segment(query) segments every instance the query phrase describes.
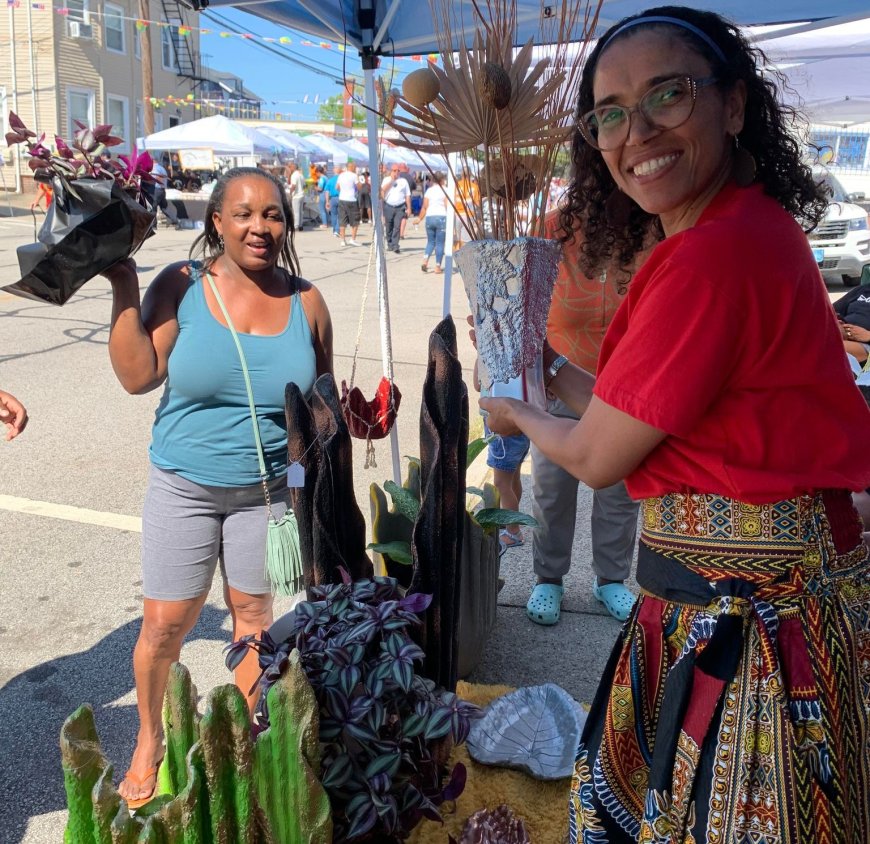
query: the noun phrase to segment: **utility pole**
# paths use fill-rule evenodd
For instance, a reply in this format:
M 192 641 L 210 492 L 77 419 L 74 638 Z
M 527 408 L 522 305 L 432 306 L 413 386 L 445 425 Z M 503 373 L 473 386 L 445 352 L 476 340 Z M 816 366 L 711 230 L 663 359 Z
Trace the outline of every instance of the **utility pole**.
M 153 94 L 153 78 L 150 23 L 139 31 L 142 72 L 143 112 L 143 133 L 146 137 L 154 132 L 154 111 L 152 102 Z M 149 0 L 139 0 L 139 16 L 142 21 L 150 21 L 150 15 Z

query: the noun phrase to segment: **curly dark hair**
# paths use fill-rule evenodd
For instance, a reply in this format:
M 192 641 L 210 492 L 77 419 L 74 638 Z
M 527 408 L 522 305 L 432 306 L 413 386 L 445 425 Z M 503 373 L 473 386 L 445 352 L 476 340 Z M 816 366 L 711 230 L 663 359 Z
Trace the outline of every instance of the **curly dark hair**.
M 300 263 L 295 251 L 294 238 L 295 223 L 291 206 L 283 187 L 276 178 L 266 171 L 252 167 L 237 167 L 229 170 L 219 178 L 210 197 L 205 211 L 204 230 L 195 240 L 191 246 L 189 256 L 191 260 L 200 259 L 206 268 L 210 268 L 222 253 L 220 238 L 213 220 L 214 212 L 221 212 L 227 187 L 230 182 L 239 178 L 256 177 L 264 179 L 272 183 L 280 195 L 286 235 L 279 254 L 278 265 L 284 267 L 292 277 L 300 276 Z
M 747 92 L 744 126 L 739 136 L 740 146 L 750 152 L 756 161 L 756 181 L 808 229 L 815 227 L 825 214 L 828 202 L 825 189 L 814 180 L 810 166 L 803 161 L 800 143 L 788 128 L 801 120 L 796 110 L 779 102 L 777 84 L 786 82 L 781 74 L 760 72 L 767 62 L 760 50 L 751 47 L 735 25 L 715 13 L 674 6 L 662 6 L 628 17 L 611 27 L 598 41 L 581 74 L 577 118 L 594 108 L 593 84 L 598 61 L 614 33 L 631 20 L 662 15 L 683 20 L 705 33 L 722 51 L 724 62 L 701 37 L 679 26 L 662 22 L 633 26 L 615 37 L 618 41 L 654 27 L 667 28 L 668 33 L 679 38 L 709 62 L 720 89 L 729 90 L 741 79 Z M 614 264 L 628 274 L 638 252 L 649 243 L 650 233 L 664 236 L 658 219 L 631 202 L 627 216 L 607 215 L 607 200 L 617 189 L 600 152 L 588 144 L 577 128 L 572 141 L 573 178 L 560 217 L 564 241 L 572 240 L 578 231 L 583 235 L 580 263 L 585 274 L 595 276 Z

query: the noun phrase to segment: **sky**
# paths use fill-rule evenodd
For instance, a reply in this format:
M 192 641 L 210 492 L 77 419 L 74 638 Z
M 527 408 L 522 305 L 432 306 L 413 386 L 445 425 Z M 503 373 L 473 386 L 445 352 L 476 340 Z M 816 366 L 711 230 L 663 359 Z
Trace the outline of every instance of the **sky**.
M 303 46 L 302 41 L 311 40 L 307 35 L 280 27 L 260 18 L 229 7 L 208 8 L 199 14 L 198 27 L 212 29 L 211 33 L 200 37 L 201 58 L 204 66 L 232 73 L 242 79 L 246 87 L 264 99 L 263 110 L 277 112 L 290 119 L 317 119 L 317 105 L 313 102 L 316 97 L 319 102 L 342 92 L 340 81 L 345 73 L 362 78 L 360 60 L 353 49 L 343 52 L 318 46 Z M 394 70 L 397 85 L 405 74 L 422 65 L 402 59 L 382 68 L 382 73 Z M 237 30 L 256 36 L 274 38 L 291 38 L 292 44 L 267 43 L 256 38 L 221 37 L 219 32 Z M 282 55 L 275 55 L 263 47 L 273 49 Z M 309 103 L 302 102 L 307 95 Z

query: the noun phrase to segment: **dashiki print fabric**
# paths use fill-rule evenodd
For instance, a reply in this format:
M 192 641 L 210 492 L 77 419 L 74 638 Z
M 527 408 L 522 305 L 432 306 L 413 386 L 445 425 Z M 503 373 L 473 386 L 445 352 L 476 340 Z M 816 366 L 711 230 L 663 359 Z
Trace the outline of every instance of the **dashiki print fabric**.
M 714 495 L 673 495 L 645 500 L 637 577 L 643 592 L 612 653 L 580 743 L 571 790 L 569 824 L 571 844 L 866 844 L 870 841 L 870 570 L 860 522 L 847 491 L 830 491 L 758 507 Z

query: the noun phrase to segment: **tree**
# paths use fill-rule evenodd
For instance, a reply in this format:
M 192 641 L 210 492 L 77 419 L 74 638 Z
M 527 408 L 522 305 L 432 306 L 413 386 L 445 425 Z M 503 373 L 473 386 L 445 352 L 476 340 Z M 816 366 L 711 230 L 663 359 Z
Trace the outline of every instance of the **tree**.
M 342 95 L 335 95 L 330 97 L 318 106 L 318 119 L 322 121 L 343 124 L 344 120 L 344 101 Z M 362 127 L 366 125 L 366 116 L 363 108 L 354 105 L 353 110 L 353 127 Z

